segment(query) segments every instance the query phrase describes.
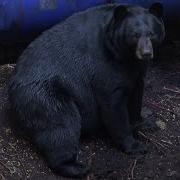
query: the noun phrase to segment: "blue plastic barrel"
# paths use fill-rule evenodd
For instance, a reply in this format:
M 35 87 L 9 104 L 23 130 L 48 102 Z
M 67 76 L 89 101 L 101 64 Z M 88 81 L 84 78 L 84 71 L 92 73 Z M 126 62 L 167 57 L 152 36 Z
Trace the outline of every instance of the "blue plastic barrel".
M 0 0 L 0 43 L 7 42 L 30 40 L 28 39 L 34 37 L 40 32 L 63 20 L 74 13 L 84 10 L 88 8 L 103 4 L 117 2 L 117 3 L 134 4 L 140 5 L 145 7 L 149 7 L 152 3 L 157 2 L 161 2 L 164 4 L 165 12 L 165 17 L 167 21 L 172 21 L 179 22 L 180 18 L 180 0 L 121 0 Z

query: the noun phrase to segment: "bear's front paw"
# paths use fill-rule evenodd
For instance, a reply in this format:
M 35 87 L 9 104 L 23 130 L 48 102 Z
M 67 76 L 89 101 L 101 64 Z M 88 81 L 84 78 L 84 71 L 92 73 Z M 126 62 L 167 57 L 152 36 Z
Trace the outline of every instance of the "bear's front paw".
M 140 124 L 137 126 L 136 126 L 135 130 L 137 131 L 141 130 L 144 131 L 149 131 L 154 132 L 159 130 L 159 128 L 155 122 L 156 121 L 154 121 L 151 119 L 147 119 L 145 120 Z
M 122 149 L 124 153 L 129 154 L 145 154 L 147 153 L 147 149 L 146 145 L 143 144 L 137 140 L 136 140 L 131 136 L 129 136 L 125 138 L 122 144 Z
M 70 162 L 72 163 L 67 163 L 62 165 L 59 169 L 59 172 L 57 172 L 61 174 L 60 175 L 67 177 L 78 178 L 82 178 L 86 176 L 90 169 L 85 165 L 79 162 Z

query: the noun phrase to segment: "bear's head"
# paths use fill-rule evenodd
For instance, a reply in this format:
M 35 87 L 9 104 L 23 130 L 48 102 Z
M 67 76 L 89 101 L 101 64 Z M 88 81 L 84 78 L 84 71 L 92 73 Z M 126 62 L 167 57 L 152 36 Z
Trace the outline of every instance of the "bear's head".
M 120 52 L 126 52 L 126 54 L 130 54 L 137 59 L 142 60 L 146 60 L 153 59 L 154 55 L 154 51 L 155 47 L 159 45 L 163 40 L 165 36 L 165 30 L 164 25 L 162 20 L 163 12 L 163 6 L 159 3 L 154 3 L 149 9 L 145 9 L 140 7 L 132 6 L 120 5 L 115 8 L 112 20 L 109 31 L 111 42 L 111 48 L 117 55 L 119 51 Z

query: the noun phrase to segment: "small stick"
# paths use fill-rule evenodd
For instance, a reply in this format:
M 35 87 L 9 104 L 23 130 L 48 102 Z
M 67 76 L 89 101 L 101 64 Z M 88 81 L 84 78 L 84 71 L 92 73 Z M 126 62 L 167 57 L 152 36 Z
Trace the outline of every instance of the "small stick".
M 0 175 L 2 180 L 5 180 L 5 178 L 1 173 Z
M 92 160 L 92 157 L 95 156 L 95 153 L 93 153 L 86 159 Z
M 1 161 L 0 160 L 0 164 L 8 170 L 9 170 L 10 174 L 11 173 L 11 169 L 5 164 Z
M 137 162 L 137 160 L 136 158 L 133 164 L 133 166 L 131 170 L 131 178 L 134 179 L 134 170 L 136 166 Z
M 156 141 L 151 138 L 147 137 L 146 135 L 139 131 L 138 133 L 144 137 L 146 139 L 150 141 L 154 144 L 158 145 L 165 149 L 168 149 L 169 146 L 168 145 L 164 145 Z
M 15 67 L 9 64 L 7 66 L 10 68 L 14 69 Z
M 173 145 L 173 143 L 169 141 L 161 140 L 163 142 L 168 144 Z
M 171 143 L 173 142 L 169 142 L 164 140 L 160 140 L 161 142 L 166 143 L 166 144 L 162 144 L 165 146 L 170 147 L 168 146 L 170 145 L 174 145 Z M 148 133 L 149 136 L 156 138 L 156 136 L 152 134 Z M 158 143 L 160 143 L 155 140 L 154 141 L 158 144 Z M 168 144 L 169 144 L 169 145 L 166 145 Z
M 146 104 L 147 103 L 154 106 L 154 107 L 159 108 L 163 110 L 167 111 L 174 114 L 174 111 L 171 111 L 171 110 L 158 105 L 159 104 L 156 104 L 148 100 L 146 100 Z
M 164 87 L 164 89 L 172 92 L 180 94 L 180 90 L 175 90 L 170 88 Z
M 134 163 L 131 163 L 128 169 L 127 170 L 127 179 L 130 179 L 130 169 L 132 169 Z

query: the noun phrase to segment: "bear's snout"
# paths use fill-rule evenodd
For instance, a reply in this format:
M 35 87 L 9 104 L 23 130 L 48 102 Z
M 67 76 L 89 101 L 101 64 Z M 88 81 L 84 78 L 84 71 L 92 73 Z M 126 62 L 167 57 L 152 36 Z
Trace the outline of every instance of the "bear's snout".
M 153 48 L 152 43 L 150 38 L 146 37 L 141 37 L 138 42 L 137 44 L 136 53 L 136 57 L 141 60 L 148 60 L 153 59 L 154 55 L 153 52 Z

